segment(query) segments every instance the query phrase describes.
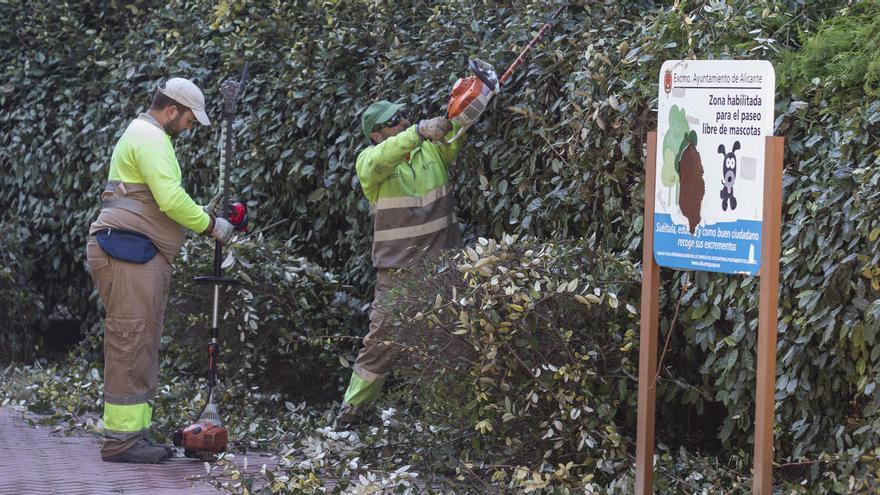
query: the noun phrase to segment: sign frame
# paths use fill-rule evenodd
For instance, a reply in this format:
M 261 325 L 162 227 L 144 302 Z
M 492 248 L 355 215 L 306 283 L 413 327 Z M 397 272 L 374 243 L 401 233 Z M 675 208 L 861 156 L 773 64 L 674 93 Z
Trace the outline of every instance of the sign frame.
M 760 278 L 754 450 L 754 461 L 752 495 L 772 495 L 773 436 L 776 376 L 777 310 L 778 305 L 781 239 L 782 178 L 784 154 L 784 137 L 766 136 L 765 141 L 765 159 L 762 222 L 762 240 Z M 659 285 L 660 267 L 654 258 L 654 227 L 649 219 L 653 219 L 655 204 L 657 131 L 651 131 L 647 137 L 647 149 L 643 239 L 639 366 L 635 482 L 635 494 L 646 495 L 653 493 L 653 464 L 656 410 L 656 379 L 658 372 Z

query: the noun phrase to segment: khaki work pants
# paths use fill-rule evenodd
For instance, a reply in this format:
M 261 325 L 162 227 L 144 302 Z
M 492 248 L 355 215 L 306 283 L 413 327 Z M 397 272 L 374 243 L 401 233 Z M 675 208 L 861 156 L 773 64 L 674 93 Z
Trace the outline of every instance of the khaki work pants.
M 388 297 L 391 290 L 400 287 L 401 275 L 392 275 L 392 269 L 378 269 L 376 286 L 370 316 L 369 330 L 363 341 L 363 345 L 356 359 L 350 384 L 345 393 L 343 401 L 344 407 L 352 406 L 359 407 L 368 405 L 376 399 L 381 391 L 385 377 L 391 369 L 400 350 L 399 346 L 389 341 L 389 335 L 392 328 Z
M 374 298 L 371 308 L 369 330 L 363 341 L 363 347 L 360 351 L 353 368 L 362 378 L 372 381 L 385 376 L 390 370 L 397 351 L 397 346 L 388 342 L 388 335 L 391 328 L 390 322 L 391 316 L 386 299 L 390 290 L 395 287 L 397 281 L 389 269 L 379 269 L 377 273 L 377 282 L 374 293 Z
M 87 266 L 106 311 L 104 330 L 104 401 L 105 434 L 101 452 L 105 458 L 125 451 L 149 432 L 152 410 L 149 404 L 157 392 L 159 347 L 170 286 L 171 267 L 163 256 L 158 255 L 145 264 L 136 264 L 113 259 L 103 252 L 92 235 L 87 243 Z

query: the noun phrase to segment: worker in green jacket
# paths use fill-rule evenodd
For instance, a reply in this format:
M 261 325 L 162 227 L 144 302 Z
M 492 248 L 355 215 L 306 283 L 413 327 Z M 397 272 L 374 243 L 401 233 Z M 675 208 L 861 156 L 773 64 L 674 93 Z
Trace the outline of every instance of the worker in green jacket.
M 377 271 L 377 279 L 370 317 L 369 331 L 354 365 L 350 383 L 344 395 L 342 408 L 337 418 L 336 428 L 344 429 L 360 423 L 366 409 L 380 394 L 385 377 L 392 365 L 396 351 L 395 346 L 387 341 L 391 321 L 385 295 L 399 283 L 398 276 L 393 273 L 394 269 L 411 266 L 426 258 L 435 257 L 444 249 L 460 247 L 461 233 L 454 211 L 454 198 L 447 171 L 459 149 L 460 141 L 445 144 L 457 129 L 444 116 L 422 120 L 412 126 L 402 111 L 403 105 L 382 100 L 372 104 L 362 114 L 362 132 L 371 145 L 357 156 L 356 171 L 365 195 L 370 203 L 374 222 L 372 261 Z
M 104 326 L 104 439 L 100 453 L 105 461 L 135 463 L 161 463 L 173 453 L 170 447 L 154 444 L 149 435 L 152 413 L 150 402 L 157 392 L 158 353 L 171 277 L 171 265 L 185 239 L 186 229 L 211 236 L 223 243 L 229 240 L 234 227 L 215 212 L 218 198 L 203 207 L 196 204 L 181 185 L 181 171 L 171 139 L 192 126 L 195 120 L 209 126 L 203 93 L 193 82 L 182 78 L 173 78 L 160 85 L 153 97 L 150 108 L 131 122 L 116 144 L 111 157 L 108 178 L 102 196 L 102 209 L 96 221 L 90 225 L 87 246 L 87 266 L 106 311 Z

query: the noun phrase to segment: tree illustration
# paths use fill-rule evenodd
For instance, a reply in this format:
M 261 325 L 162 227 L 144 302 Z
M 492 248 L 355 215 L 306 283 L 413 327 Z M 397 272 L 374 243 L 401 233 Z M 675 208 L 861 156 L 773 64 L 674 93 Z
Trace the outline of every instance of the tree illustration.
M 678 204 L 680 176 L 678 162 L 682 151 L 687 145 L 686 136 L 690 130 L 684 110 L 674 104 L 670 109 L 668 119 L 669 125 L 662 144 L 662 163 L 660 175 L 662 185 L 668 188 L 668 203 L 673 204 Z

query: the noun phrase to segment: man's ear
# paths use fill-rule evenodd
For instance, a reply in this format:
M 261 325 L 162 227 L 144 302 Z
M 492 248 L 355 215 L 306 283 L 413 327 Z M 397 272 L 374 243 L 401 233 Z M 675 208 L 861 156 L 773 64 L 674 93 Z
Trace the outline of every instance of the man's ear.
M 370 137 L 373 144 L 377 144 L 380 143 L 383 139 L 383 135 L 379 132 L 375 132 L 375 131 L 370 133 Z

